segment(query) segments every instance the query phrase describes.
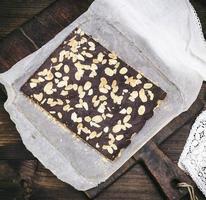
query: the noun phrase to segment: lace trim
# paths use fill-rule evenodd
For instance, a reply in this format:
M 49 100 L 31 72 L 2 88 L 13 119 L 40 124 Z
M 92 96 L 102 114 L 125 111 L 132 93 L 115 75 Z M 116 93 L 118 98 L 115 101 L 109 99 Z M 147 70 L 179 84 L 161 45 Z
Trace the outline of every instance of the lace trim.
M 203 111 L 198 117 L 192 127 L 190 134 L 183 151 L 179 161 L 179 165 L 181 165 L 192 178 L 196 183 L 198 187 L 203 193 L 206 197 L 206 111 Z
M 188 5 L 192 12 L 193 16 L 194 19 L 199 28 L 199 34 L 204 46 L 206 46 L 206 41 L 204 36 L 201 22 L 196 11 L 192 5 L 188 0 L 187 3 L 188 1 Z

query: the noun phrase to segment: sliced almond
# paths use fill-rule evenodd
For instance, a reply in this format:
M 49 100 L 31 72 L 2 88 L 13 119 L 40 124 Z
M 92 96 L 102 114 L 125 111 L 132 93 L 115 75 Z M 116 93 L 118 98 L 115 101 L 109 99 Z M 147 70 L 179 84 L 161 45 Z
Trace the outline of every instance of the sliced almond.
M 67 85 L 64 89 L 68 91 L 68 90 L 72 90 L 73 89 L 73 85 L 72 84 L 68 84 L 70 85 Z
M 63 111 L 65 111 L 69 112 L 72 108 L 71 109 L 70 105 L 66 105 L 63 107 Z
M 85 61 L 85 58 L 80 54 L 78 54 L 77 57 L 77 59 L 81 61 Z
M 59 105 L 63 105 L 64 103 L 61 99 L 57 99 L 58 106 Z
M 112 130 L 114 133 L 117 133 L 121 131 L 122 127 L 122 125 L 120 124 L 118 124 L 114 126 Z
M 63 62 L 65 54 L 65 52 L 67 51 L 63 50 L 59 53 L 59 62 Z
M 96 137 L 97 133 L 98 132 L 94 131 L 90 134 L 89 138 L 90 136 L 90 139 L 92 139 Z
M 41 82 L 37 79 L 31 79 L 31 82 L 34 83 L 38 83 Z
M 84 86 L 84 90 L 89 90 L 90 89 L 92 85 L 90 81 L 87 81 Z
M 103 61 L 104 55 L 102 52 L 100 52 L 97 57 L 97 60 L 101 63 Z
M 102 104 L 101 103 L 97 110 L 98 112 L 103 113 L 104 113 L 105 109 L 105 106 Z
M 90 89 L 88 93 L 89 96 L 93 95 L 93 89 Z
M 57 61 L 57 58 L 53 57 L 55 58 L 51 58 L 51 62 L 54 63 L 58 62 Z
M 82 70 L 78 70 L 75 74 L 75 78 L 77 81 L 81 80 L 82 76 L 83 78 L 84 71 Z
M 110 68 L 107 67 L 105 70 L 105 74 L 107 74 L 109 76 L 113 76 L 114 75 L 114 71 Z
M 44 78 L 40 77 L 38 78 L 39 82 L 44 82 L 46 80 Z
M 43 93 L 39 93 L 41 94 L 35 94 L 33 95 L 36 100 L 40 102 L 42 101 L 43 97 Z
M 60 94 L 60 95 L 65 96 L 67 96 L 69 92 L 64 90 L 62 90 Z
M 142 88 L 139 92 L 139 96 L 142 102 L 147 102 L 147 96 L 145 94 L 145 90 Z
M 109 129 L 108 125 L 107 127 L 106 127 L 103 129 L 105 133 L 108 133 Z
M 74 111 L 71 115 L 71 117 L 72 121 L 76 122 L 77 120 L 77 115 Z
M 92 121 L 91 120 L 90 125 L 95 127 L 100 128 L 100 125 Z
M 59 63 L 58 65 L 54 66 L 55 70 L 57 71 L 61 70 L 60 69 L 63 65 L 63 63 Z
M 73 89 L 75 92 L 78 88 L 78 85 L 77 84 L 73 84 Z
M 119 69 L 120 63 L 120 62 L 117 62 L 114 67 L 117 69 L 118 67 Z
M 83 106 L 85 109 L 86 110 L 88 110 L 88 105 L 86 101 L 85 103 L 84 101 Z
M 108 92 L 109 91 L 105 88 L 99 88 L 99 91 L 102 93 L 107 94 Z
M 95 49 L 95 44 L 94 43 L 90 41 L 89 43 L 88 41 L 88 43 L 90 47 L 89 49 L 90 51 L 94 51 Z
M 107 117 L 112 118 L 113 116 L 113 114 L 109 113 L 106 114 Z
M 98 123 L 102 122 L 103 119 L 102 119 L 101 115 L 96 115 L 98 116 L 94 116 L 92 119 L 92 121 L 96 122 L 94 123 Z
M 152 88 L 153 84 L 151 83 L 145 83 L 143 87 L 145 88 L 143 89 L 148 89 Z
M 92 120 L 90 116 L 86 116 L 84 119 L 85 121 L 89 123 L 90 121 L 91 123 L 91 119 Z
M 44 70 L 39 72 L 38 75 L 41 76 L 46 76 L 48 72 L 48 69 L 44 69 Z
M 107 149 L 107 151 L 111 154 L 113 154 L 113 149 L 109 146 Z
M 68 65 L 64 65 L 64 71 L 66 74 L 69 73 L 70 69 Z
M 128 107 L 127 110 L 127 114 L 131 114 L 133 109 L 131 108 L 133 107 Z
M 111 147 L 115 150 L 117 150 L 117 146 L 114 144 L 112 144 Z
M 102 96 L 99 96 L 99 100 L 102 101 L 108 100 L 106 99 L 108 98 L 104 95 L 100 95 Z
M 60 119 L 62 119 L 62 113 L 58 112 L 57 114 Z
M 92 58 L 94 56 L 90 53 L 86 53 L 85 56 L 89 58 Z
M 131 119 L 131 115 L 126 115 L 123 120 L 124 123 L 126 123 Z
M 125 67 L 124 67 L 120 69 L 119 73 L 123 75 L 127 73 L 128 69 Z
M 136 77 L 137 79 L 141 79 L 142 77 L 143 76 L 139 73 Z
M 105 65 L 107 63 L 107 59 L 103 59 L 102 61 L 102 65 Z
M 53 94 L 53 89 L 52 91 L 53 85 L 53 83 L 52 82 L 48 82 L 45 86 L 44 88 L 44 92 L 49 95 L 52 94 Z
M 117 135 L 116 138 L 117 141 L 119 141 L 123 139 L 124 137 L 124 135 Z
M 149 90 L 148 93 L 149 97 L 151 101 L 154 99 L 154 95 L 152 91 Z
M 122 114 L 126 114 L 127 112 L 127 110 L 125 108 L 123 109 L 118 113 Z
M 112 52 L 111 54 L 110 52 L 108 56 L 112 59 L 115 59 L 116 61 L 117 57 L 117 56 L 115 52 Z
M 65 76 L 62 78 L 64 81 L 68 81 L 69 80 L 69 76 Z
M 109 65 L 116 65 L 117 64 L 117 60 L 111 59 L 109 59 Z
M 37 85 L 37 83 L 32 83 L 31 81 L 30 86 L 31 88 L 35 88 Z
M 101 137 L 101 136 L 103 132 L 102 131 L 96 135 L 97 138 Z
M 47 80 L 52 80 L 54 77 L 53 73 L 50 71 L 49 70 L 45 78 Z
M 58 78 L 61 78 L 62 76 L 63 75 L 59 72 L 55 72 L 55 76 Z
M 67 85 L 67 81 L 60 81 L 57 85 L 58 88 L 61 88 Z
M 145 107 L 146 106 L 142 105 L 138 108 L 138 113 L 139 115 L 143 115 L 145 112 Z

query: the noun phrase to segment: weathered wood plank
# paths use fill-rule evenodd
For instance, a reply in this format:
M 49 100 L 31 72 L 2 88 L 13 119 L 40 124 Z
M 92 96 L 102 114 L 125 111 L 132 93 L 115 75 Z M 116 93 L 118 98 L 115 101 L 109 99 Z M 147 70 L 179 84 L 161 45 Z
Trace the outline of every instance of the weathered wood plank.
M 14 30 L 37 14 L 48 6 L 56 0 L 37 0 L 39 1 L 33 0 L 23 0 L 19 1 L 15 0 L 1 0 L 0 3 L 0 39 L 4 37 L 12 31 Z
M 94 199 L 97 200 L 110 200 L 108 199 L 117 200 L 163 200 L 162 194 L 161 193 L 152 180 L 148 175 L 144 168 L 139 164 L 136 164 L 135 166 L 130 169 L 130 170 L 114 183 L 100 194 L 101 195 Z
M 22 28 L 27 36 L 39 47 L 43 45 L 52 38 L 65 27 L 75 20 L 75 19 L 87 9 L 91 1 L 87 0 L 77 0 L 79 1 L 71 0 L 61 0 L 56 4 L 55 4 L 47 9 L 40 15 L 36 16 L 30 23 L 25 24 Z
M 36 50 L 35 46 L 22 34 L 20 30 L 16 30 L 1 42 L 0 47 L 0 64 L 1 68 L 0 69 L 0 73 L 1 73 L 7 70 L 13 65 L 17 62 L 22 58 L 26 56 L 32 52 Z
M 130 159 L 118 170 L 107 180 L 99 185 L 98 187 L 88 190 L 85 192 L 88 197 L 92 199 L 98 195 L 102 192 L 108 187 L 112 184 L 125 173 L 133 167 L 136 163 L 136 161 L 132 158 Z

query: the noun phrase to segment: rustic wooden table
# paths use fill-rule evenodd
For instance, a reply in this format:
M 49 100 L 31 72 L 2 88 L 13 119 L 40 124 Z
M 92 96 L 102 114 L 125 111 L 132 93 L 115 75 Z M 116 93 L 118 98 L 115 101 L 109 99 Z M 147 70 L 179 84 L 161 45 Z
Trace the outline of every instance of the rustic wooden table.
M 2 91 L 0 93 L 0 200 L 15 199 L 47 200 L 79 200 L 88 199 L 84 193 L 76 191 L 70 186 L 60 181 L 34 159 L 32 155 L 27 151 L 22 143 L 19 135 L 16 130 L 14 125 L 10 120 L 8 115 L 3 107 L 6 97 Z M 127 172 L 108 188 L 102 192 L 95 200 L 118 199 L 129 200 L 133 199 L 144 200 L 160 200 L 165 198 L 155 183 L 150 177 L 148 173 L 143 166 L 137 163 Z M 0 0 L 0 38 L 5 38 L 0 43 L 0 50 L 7 39 L 14 33 L 8 34 L 36 15 L 55 1 L 56 0 L 20 0 L 22 1 L 14 0 Z M 176 163 L 182 150 L 189 133 L 193 120 L 192 120 L 185 125 L 166 140 L 160 147 L 163 152 L 172 160 Z M 196 9 L 202 23 L 204 33 L 206 33 L 206 4 L 204 0 L 193 0 L 192 2 Z M 84 1 L 84 6 L 80 9 L 85 10 L 91 1 Z M 8 60 L 8 62 L 0 61 L 6 66 L 16 61 L 14 60 Z M 205 199 L 199 191 L 197 191 L 200 199 Z M 75 0 L 66 0 L 74 3 Z M 77 4 L 81 1 L 82 0 L 76 0 Z M 16 41 L 12 41 L 11 45 L 13 45 Z M 37 44 L 41 46 L 41 41 Z

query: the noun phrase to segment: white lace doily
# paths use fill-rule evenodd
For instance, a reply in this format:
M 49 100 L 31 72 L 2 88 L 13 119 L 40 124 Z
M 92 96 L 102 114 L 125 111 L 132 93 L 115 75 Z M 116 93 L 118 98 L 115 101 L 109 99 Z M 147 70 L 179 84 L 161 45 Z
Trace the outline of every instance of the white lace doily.
M 185 146 L 178 163 L 179 167 L 183 169 L 184 171 L 190 175 L 199 188 L 203 193 L 206 197 L 206 111 L 203 111 L 198 117 L 193 125 L 188 139 Z

